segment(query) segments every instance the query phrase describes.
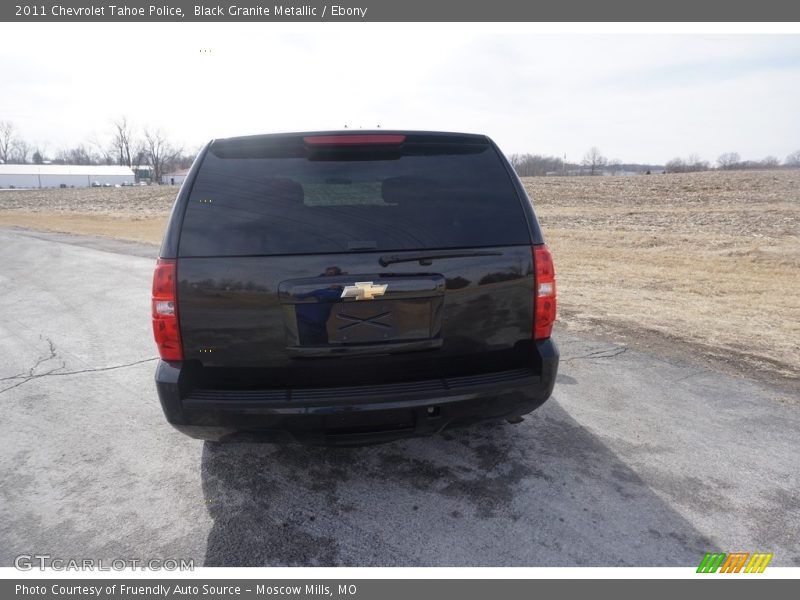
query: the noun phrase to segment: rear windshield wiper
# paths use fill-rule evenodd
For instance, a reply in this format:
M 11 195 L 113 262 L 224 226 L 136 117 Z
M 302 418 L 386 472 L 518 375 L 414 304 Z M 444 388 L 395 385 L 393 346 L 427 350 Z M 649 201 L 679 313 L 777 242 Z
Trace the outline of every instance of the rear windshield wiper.
M 379 260 L 379 264 L 384 267 L 394 263 L 418 261 L 423 265 L 430 265 L 433 259 L 444 258 L 477 257 L 475 256 L 501 256 L 503 252 L 495 251 L 465 250 L 443 250 L 439 251 L 426 251 L 408 252 L 401 254 L 393 254 L 381 256 Z

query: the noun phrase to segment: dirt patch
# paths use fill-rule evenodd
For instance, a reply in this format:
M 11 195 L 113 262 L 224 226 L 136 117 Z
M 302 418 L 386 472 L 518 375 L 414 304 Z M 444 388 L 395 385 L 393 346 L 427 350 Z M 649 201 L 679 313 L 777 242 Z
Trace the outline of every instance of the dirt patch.
M 144 186 L 140 187 L 25 190 L 0 190 L 0 224 L 17 226 L 40 230 L 99 236 L 159 245 L 163 236 L 167 220 L 178 190 L 177 186 Z
M 797 300 L 797 283 L 800 270 L 800 170 L 721 172 L 625 177 L 549 177 L 524 179 L 556 260 L 560 308 L 559 327 L 600 336 L 684 358 L 697 357 L 725 371 L 800 388 L 800 304 Z M 104 236 L 158 245 L 178 188 L 166 186 L 149 187 L 18 191 L 0 192 L 0 223 L 44 230 Z
M 168 215 L 178 191 L 178 186 L 136 186 L 128 187 L 51 189 L 33 190 L 0 190 L 0 212 L 15 211 L 30 213 L 72 213 L 123 216 L 147 217 Z
M 10 225 L 39 230 L 86 235 L 93 235 L 150 244 L 159 244 L 163 236 L 166 227 L 167 217 L 152 217 L 146 218 L 88 214 L 48 213 L 8 213 L 0 212 L 0 225 Z

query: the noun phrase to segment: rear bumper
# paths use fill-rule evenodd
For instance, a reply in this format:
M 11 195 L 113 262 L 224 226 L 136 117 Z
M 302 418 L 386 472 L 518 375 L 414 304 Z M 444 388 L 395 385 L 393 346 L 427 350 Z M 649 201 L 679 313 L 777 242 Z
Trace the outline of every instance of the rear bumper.
M 380 385 L 298 389 L 240 390 L 190 389 L 181 363 L 159 362 L 156 373 L 156 387 L 165 416 L 174 427 L 192 437 L 217 441 L 255 438 L 277 441 L 293 438 L 303 442 L 326 444 L 354 444 L 382 442 L 405 437 L 430 435 L 450 426 L 494 418 L 519 416 L 535 410 L 551 396 L 557 372 L 559 356 L 555 343 L 549 339 L 537 343 L 541 366 L 535 370 L 524 368 L 479 375 Z

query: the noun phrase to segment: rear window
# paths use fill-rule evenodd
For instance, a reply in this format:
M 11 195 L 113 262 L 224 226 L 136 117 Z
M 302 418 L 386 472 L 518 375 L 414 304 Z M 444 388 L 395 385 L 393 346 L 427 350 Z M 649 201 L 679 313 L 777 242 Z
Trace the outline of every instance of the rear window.
M 206 154 L 191 192 L 180 237 L 179 256 L 225 256 L 335 253 L 365 250 L 384 251 L 527 245 L 531 243 L 525 216 L 513 183 L 494 147 L 485 143 L 437 143 L 408 141 L 399 147 L 345 147 L 309 148 L 299 139 L 262 140 L 258 143 L 235 145 L 215 142 Z

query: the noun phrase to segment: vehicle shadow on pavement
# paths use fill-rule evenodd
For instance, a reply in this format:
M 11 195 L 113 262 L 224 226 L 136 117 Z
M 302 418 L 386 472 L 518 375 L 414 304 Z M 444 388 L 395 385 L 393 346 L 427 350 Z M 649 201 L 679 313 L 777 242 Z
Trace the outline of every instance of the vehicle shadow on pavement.
M 553 398 L 518 426 L 498 421 L 445 432 L 438 436 L 360 448 L 328 448 L 248 443 L 205 444 L 202 456 L 202 484 L 206 504 L 214 523 L 208 537 L 204 566 L 649 566 L 694 566 L 714 545 L 646 485 L 618 456 L 569 416 Z

